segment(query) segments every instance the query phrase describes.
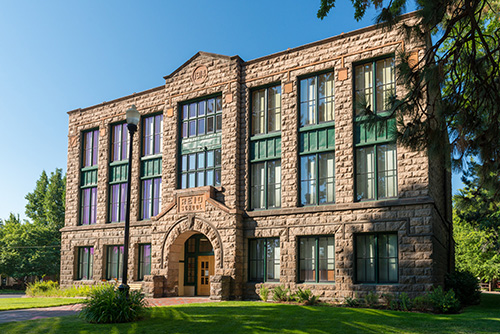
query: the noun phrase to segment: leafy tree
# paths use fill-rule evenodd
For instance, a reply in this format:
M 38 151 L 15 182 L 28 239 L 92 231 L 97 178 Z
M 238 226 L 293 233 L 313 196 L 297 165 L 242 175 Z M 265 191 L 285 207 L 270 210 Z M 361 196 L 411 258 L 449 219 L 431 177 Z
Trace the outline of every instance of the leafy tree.
M 28 193 L 25 198 L 28 202 L 26 206 L 26 214 L 34 223 L 51 225 L 57 228 L 62 228 L 64 225 L 65 199 L 65 190 L 66 176 L 62 176 L 62 169 L 57 168 L 54 172 L 51 173 L 50 178 L 49 178 L 44 170 L 36 183 L 36 187 L 32 193 Z
M 26 214 L 33 222 L 21 221 L 18 216 L 11 213 L 9 218 L 3 222 L 0 218 L 0 273 L 19 279 L 31 276 L 57 275 L 59 273 L 61 233 L 58 231 L 64 226 L 65 198 L 65 184 L 66 178 L 62 173 L 62 169 L 56 169 L 49 178 L 44 170 L 41 175 L 33 192 L 26 195 L 28 202 L 26 206 Z
M 456 266 L 458 270 L 465 271 L 469 271 L 481 279 L 490 282 L 500 279 L 500 257 L 498 243 L 494 235 L 491 230 L 480 230 L 474 227 L 466 221 L 460 219 L 457 214 L 454 219 L 454 237 L 456 244 L 455 250 Z
M 45 211 L 44 206 L 44 200 L 48 185 L 48 178 L 45 169 L 36 183 L 36 186 L 33 192 L 26 195 L 25 198 L 28 202 L 26 206 L 26 215 L 34 222 L 41 223 L 46 221 Z
M 419 22 L 413 25 L 403 24 L 403 28 L 408 35 L 423 38 L 432 34 L 432 43 L 418 64 L 409 64 L 409 55 L 403 53 L 399 54 L 398 78 L 406 87 L 406 92 L 400 96 L 392 96 L 388 102 L 392 110 L 390 117 L 395 116 L 398 122 L 397 139 L 401 144 L 414 149 L 428 148 L 431 155 L 443 154 L 443 150 L 452 157 L 450 166 L 460 170 L 466 166 L 469 158 L 476 155 L 482 163 L 477 169 L 481 187 L 491 189 L 494 198 L 500 198 L 500 105 L 500 0 L 415 0 Z M 364 16 L 367 8 L 372 5 L 378 10 L 377 23 L 393 26 L 399 19 L 398 15 L 404 12 L 408 0 L 392 0 L 385 3 L 381 0 L 351 0 L 355 9 L 355 18 L 359 21 Z M 335 5 L 335 0 L 322 0 L 317 16 L 323 19 Z M 375 120 L 380 119 L 370 111 L 370 106 L 366 106 L 365 113 Z M 444 140 L 449 140 L 450 146 L 444 149 L 442 145 Z
M 454 218 L 454 236 L 456 244 L 456 265 L 459 270 L 468 270 L 481 279 L 488 281 L 494 281 L 500 279 L 500 211 L 499 202 L 495 197 L 493 193 L 487 189 L 482 188 L 480 184 L 481 180 L 477 175 L 477 171 L 481 167 L 472 160 L 469 164 L 471 167 L 465 172 L 462 180 L 465 186 L 454 198 L 455 217 Z

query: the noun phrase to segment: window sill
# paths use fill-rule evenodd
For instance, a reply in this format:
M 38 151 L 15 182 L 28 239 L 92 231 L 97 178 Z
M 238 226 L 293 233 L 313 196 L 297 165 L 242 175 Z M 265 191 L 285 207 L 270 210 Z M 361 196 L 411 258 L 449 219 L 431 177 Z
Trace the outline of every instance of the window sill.
M 299 132 L 305 132 L 318 129 L 329 128 L 335 127 L 335 121 L 327 121 L 329 122 L 324 122 L 317 124 L 312 124 L 301 126 L 299 124 Z
M 364 201 L 360 202 L 318 205 L 314 205 L 298 207 L 284 208 L 268 210 L 246 211 L 246 216 L 253 218 L 254 217 L 276 216 L 283 215 L 288 215 L 323 212 L 330 212 L 350 210 L 401 206 L 412 205 L 435 204 L 434 200 L 428 196 L 420 196 L 422 197 L 404 198 L 398 198 L 383 200 Z

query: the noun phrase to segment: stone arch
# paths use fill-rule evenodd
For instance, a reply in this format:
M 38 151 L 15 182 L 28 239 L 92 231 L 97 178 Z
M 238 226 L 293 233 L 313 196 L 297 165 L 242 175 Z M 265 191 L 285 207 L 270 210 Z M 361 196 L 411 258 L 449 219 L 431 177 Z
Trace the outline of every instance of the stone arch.
M 191 215 L 182 218 L 177 221 L 170 227 L 166 233 L 162 244 L 161 255 L 162 266 L 161 267 L 166 275 L 166 284 L 164 287 L 164 294 L 168 296 L 178 296 L 180 291 L 179 286 L 180 260 L 183 256 L 183 251 L 184 243 L 193 235 L 199 233 L 205 235 L 210 242 L 214 250 L 215 269 L 214 272 L 215 275 L 222 273 L 223 263 L 223 246 L 221 237 L 215 226 L 203 219 Z
M 169 253 L 172 248 L 184 243 L 189 237 L 196 233 L 202 233 L 208 238 L 214 249 L 215 265 L 215 270 L 222 270 L 223 266 L 223 259 L 224 253 L 222 239 L 219 233 L 213 224 L 201 218 L 194 216 L 188 216 L 180 219 L 171 226 L 166 233 L 162 245 L 161 253 L 162 265 L 162 269 L 168 269 L 169 260 Z

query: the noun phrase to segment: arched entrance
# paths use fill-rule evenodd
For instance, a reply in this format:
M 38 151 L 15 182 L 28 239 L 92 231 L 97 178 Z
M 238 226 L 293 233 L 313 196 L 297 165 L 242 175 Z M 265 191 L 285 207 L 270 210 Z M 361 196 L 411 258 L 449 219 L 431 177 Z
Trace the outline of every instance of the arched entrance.
M 210 295 L 210 275 L 218 276 L 222 275 L 223 251 L 221 237 L 216 229 L 211 223 L 199 218 L 193 216 L 189 216 L 179 220 L 171 226 L 165 235 L 161 252 L 162 265 L 165 281 L 158 282 L 163 296 L 185 296 Z M 206 286 L 202 286 L 202 273 L 203 275 L 203 281 Z M 208 259 L 203 257 L 208 255 Z
M 212 245 L 206 236 L 202 234 L 193 234 L 184 244 L 184 270 L 180 270 L 179 274 L 184 276 L 179 278 L 179 282 L 183 282 L 184 288 L 178 290 L 183 290 L 184 295 L 210 296 L 210 278 L 214 273 L 214 267 L 215 263 L 214 256 L 214 250 Z

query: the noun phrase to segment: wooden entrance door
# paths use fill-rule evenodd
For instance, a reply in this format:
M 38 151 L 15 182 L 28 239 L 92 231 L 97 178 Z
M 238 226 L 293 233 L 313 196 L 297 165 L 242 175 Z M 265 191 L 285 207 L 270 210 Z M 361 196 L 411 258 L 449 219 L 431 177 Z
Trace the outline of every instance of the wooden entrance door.
M 202 296 L 206 296 L 210 295 L 210 275 L 214 275 L 214 256 L 212 255 L 210 256 L 198 256 L 198 267 L 197 274 L 198 272 L 197 285 L 197 294 Z

